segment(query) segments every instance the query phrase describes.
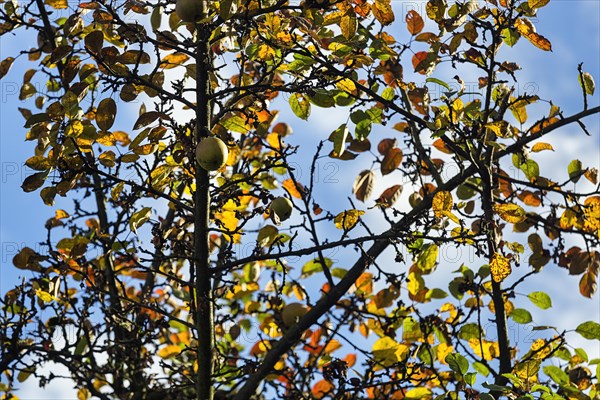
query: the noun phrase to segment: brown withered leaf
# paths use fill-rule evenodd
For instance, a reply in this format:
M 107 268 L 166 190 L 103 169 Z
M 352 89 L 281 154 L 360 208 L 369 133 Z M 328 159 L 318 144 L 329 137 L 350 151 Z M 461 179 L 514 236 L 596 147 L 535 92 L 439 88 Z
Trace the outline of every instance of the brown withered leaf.
M 402 192 L 403 186 L 398 184 L 385 189 L 383 193 L 379 197 L 376 201 L 376 204 L 381 207 L 387 208 L 392 206 L 397 200 L 400 196 Z
M 380 141 L 377 148 L 379 153 L 383 155 L 387 154 L 388 151 L 393 148 L 397 146 L 397 140 L 388 138 Z
M 403 153 L 401 149 L 395 147 L 388 150 L 383 159 L 381 163 L 381 171 L 382 175 L 386 175 L 392 172 L 398 168 L 401 162 L 403 157 Z
M 96 114 L 96 122 L 99 128 L 104 131 L 108 131 L 112 126 L 114 122 L 116 116 L 117 108 L 115 101 L 111 98 L 105 98 L 99 103 Z
M 371 196 L 373 188 L 375 179 L 375 173 L 371 170 L 365 170 L 360 172 L 355 180 L 352 191 L 355 196 L 359 201 L 363 202 Z
M 407 14 L 405 19 L 407 24 L 407 28 L 411 35 L 415 35 L 421 32 L 424 27 L 424 22 L 422 18 L 419 13 L 414 10 L 410 10 Z

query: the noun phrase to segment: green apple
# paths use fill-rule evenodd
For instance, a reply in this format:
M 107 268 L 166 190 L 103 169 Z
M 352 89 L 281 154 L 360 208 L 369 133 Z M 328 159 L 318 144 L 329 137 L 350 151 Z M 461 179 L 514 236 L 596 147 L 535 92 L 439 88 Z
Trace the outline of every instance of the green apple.
M 305 315 L 308 311 L 308 307 L 300 303 L 290 303 L 284 307 L 281 313 L 281 317 L 284 324 L 288 328 L 292 326 L 297 323 L 299 319 Z
M 195 22 L 202 19 L 202 14 L 203 10 L 202 3 L 203 0 L 177 0 L 176 3 L 175 11 L 180 20 L 184 22 L 191 23 Z
M 293 204 L 290 200 L 285 197 L 276 197 L 271 203 L 269 207 L 272 219 L 275 224 L 278 224 L 282 221 L 289 219 L 292 213 L 293 209 Z
M 199 165 L 204 169 L 208 171 L 216 171 L 225 165 L 228 157 L 228 149 L 225 143 L 221 139 L 212 136 L 202 139 L 196 148 L 196 159 Z

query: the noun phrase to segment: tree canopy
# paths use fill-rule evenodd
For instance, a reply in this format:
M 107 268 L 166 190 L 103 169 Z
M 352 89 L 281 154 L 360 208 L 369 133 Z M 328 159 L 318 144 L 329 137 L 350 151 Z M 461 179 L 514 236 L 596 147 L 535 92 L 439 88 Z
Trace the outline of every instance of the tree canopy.
M 594 79 L 581 63 L 574 71 L 572 88 L 581 94 L 579 111 L 567 115 L 553 99 L 523 90 L 519 58 L 529 51 L 551 52 L 553 39 L 535 28 L 550 0 L 428 1 L 400 13 L 390 0 L 176 0 L 92 0 L 75 4 L 64 0 L 0 1 L 0 36 L 12 40 L 25 32 L 38 40 L 0 61 L 0 79 L 22 74 L 20 94 L 24 139 L 35 144 L 25 166 L 37 171 L 23 179 L 22 190 L 37 193 L 53 213 L 44 225 L 43 248 L 22 247 L 12 261 L 25 277 L 0 298 L 0 392 L 5 399 L 18 397 L 18 386 L 35 377 L 42 386 L 58 378 L 47 366 L 64 365 L 80 399 L 493 399 L 598 399 L 598 361 L 567 342 L 569 330 L 588 340 L 600 340 L 600 324 L 592 319 L 566 330 L 535 324 L 532 314 L 561 300 L 547 295 L 541 270 L 562 268 L 577 277 L 564 283 L 584 301 L 596 292 L 600 262 L 600 200 L 597 167 L 566 158 L 544 138 L 569 125 L 578 139 L 597 144 L 598 132 L 586 129 L 585 118 L 599 113 Z M 329 132 L 303 132 L 293 129 L 322 109 L 344 122 Z M 510 336 L 509 323 L 527 325 L 539 335 L 524 347 Z M 326 163 L 355 176 L 353 185 L 327 182 Z M 565 176 L 556 176 L 538 160 L 548 152 Z M 24 59 L 32 68 L 17 72 L 11 65 Z M 444 256 L 452 248 L 457 259 Z

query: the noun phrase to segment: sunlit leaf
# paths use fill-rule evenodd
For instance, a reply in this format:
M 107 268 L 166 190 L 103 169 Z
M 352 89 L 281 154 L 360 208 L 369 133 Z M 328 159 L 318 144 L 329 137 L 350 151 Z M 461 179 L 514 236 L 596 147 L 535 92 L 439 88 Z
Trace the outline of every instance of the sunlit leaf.
M 310 112 L 310 103 L 307 97 L 299 93 L 295 93 L 290 96 L 289 101 L 290 106 L 295 115 L 304 120 L 308 119 Z
M 510 264 L 510 260 L 498 253 L 495 253 L 492 257 L 489 264 L 490 272 L 494 281 L 497 282 L 501 282 L 512 273 L 512 269 Z
M 587 95 L 593 96 L 593 95 L 595 91 L 595 83 L 593 78 L 592 75 L 587 72 L 583 72 L 578 78 L 580 85 L 584 90 Z
M 432 272 L 437 262 L 439 249 L 436 244 L 430 244 L 423 249 L 420 253 L 416 262 L 416 266 L 425 274 Z
M 552 301 L 549 295 L 544 292 L 538 291 L 531 293 L 527 296 L 531 302 L 537 306 L 542 309 L 547 309 L 552 307 Z
M 526 215 L 525 210 L 521 207 L 515 204 L 509 203 L 505 203 L 503 204 L 494 204 L 493 209 L 501 218 L 507 222 L 515 224 L 522 222 L 526 219 Z
M 334 222 L 337 229 L 339 229 L 347 231 L 352 229 L 358 223 L 359 219 L 365 212 L 361 210 L 351 209 L 352 210 L 347 210 L 340 213 L 334 218 Z
M 583 323 L 582 323 L 576 328 L 576 332 L 586 339 L 591 340 L 600 340 L 600 323 L 592 321 L 588 321 Z
M 538 142 L 533 146 L 531 150 L 534 152 L 540 152 L 545 150 L 549 150 L 554 151 L 554 149 L 552 145 L 548 143 Z
M 436 217 L 440 218 L 447 214 L 447 213 L 451 212 L 453 206 L 453 202 L 452 193 L 445 191 L 438 191 L 434 196 L 432 203 L 432 209 Z
M 150 220 L 152 212 L 152 207 L 144 207 L 139 211 L 135 212 L 131 217 L 129 221 L 129 225 L 131 230 L 135 233 L 137 232 L 137 229 Z

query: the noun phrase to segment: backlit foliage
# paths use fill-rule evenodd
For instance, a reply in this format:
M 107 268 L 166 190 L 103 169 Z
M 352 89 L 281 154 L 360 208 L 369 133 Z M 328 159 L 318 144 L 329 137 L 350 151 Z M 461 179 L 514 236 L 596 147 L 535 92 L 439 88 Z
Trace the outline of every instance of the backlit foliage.
M 570 87 L 582 96 L 581 112 L 569 116 L 543 94 L 518 91 L 521 53 L 552 50 L 552 38 L 534 28 L 549 0 L 427 1 L 421 9 L 402 10 L 402 3 L 385 0 L 207 0 L 205 18 L 192 25 L 179 21 L 172 1 L 96 0 L 80 3 L 63 0 L 0 1 L 0 33 L 4 39 L 35 38 L 0 63 L 0 78 L 23 78 L 20 94 L 25 139 L 35 145 L 24 164 L 37 172 L 24 179 L 22 190 L 37 193 L 53 215 L 45 224 L 44 252 L 24 246 L 12 261 L 26 278 L 1 298 L 0 338 L 3 399 L 18 394 L 18 386 L 36 377 L 42 385 L 57 378 L 42 367 L 51 362 L 66 366 L 81 399 L 164 399 L 211 398 L 368 399 L 499 398 L 585 399 L 598 397 L 597 361 L 567 344 L 565 331 L 535 324 L 531 305 L 545 311 L 561 299 L 550 299 L 538 274 L 544 269 L 564 269 L 579 278 L 579 293 L 589 299 L 595 294 L 599 272 L 600 204 L 596 167 L 569 160 L 543 138 L 570 124 L 576 127 L 568 140 L 597 140 L 598 132 L 587 132 L 583 117 L 596 114 L 594 77 L 579 66 Z M 226 166 L 211 174 L 199 170 L 194 154 L 199 138 L 215 134 L 229 146 Z M 318 166 L 327 159 L 356 176 L 354 183 L 325 186 Z M 308 131 L 301 120 L 314 121 L 321 108 L 345 117 L 331 132 Z M 294 202 L 293 216 L 284 222 L 269 213 L 269 202 L 282 195 Z M 533 326 L 535 341 L 514 343 L 508 332 L 507 322 Z M 592 320 L 572 328 L 588 340 L 600 340 L 600 325 Z M 538 154 L 552 152 L 565 178 L 544 169 Z M 472 255 L 452 264 L 442 254 L 448 247 Z M 467 92 L 464 81 L 479 81 L 478 93 Z M 212 364 L 211 382 L 198 382 Z M 568 280 L 564 289 L 573 293 L 578 282 Z M 538 289 L 523 294 L 525 281 Z

